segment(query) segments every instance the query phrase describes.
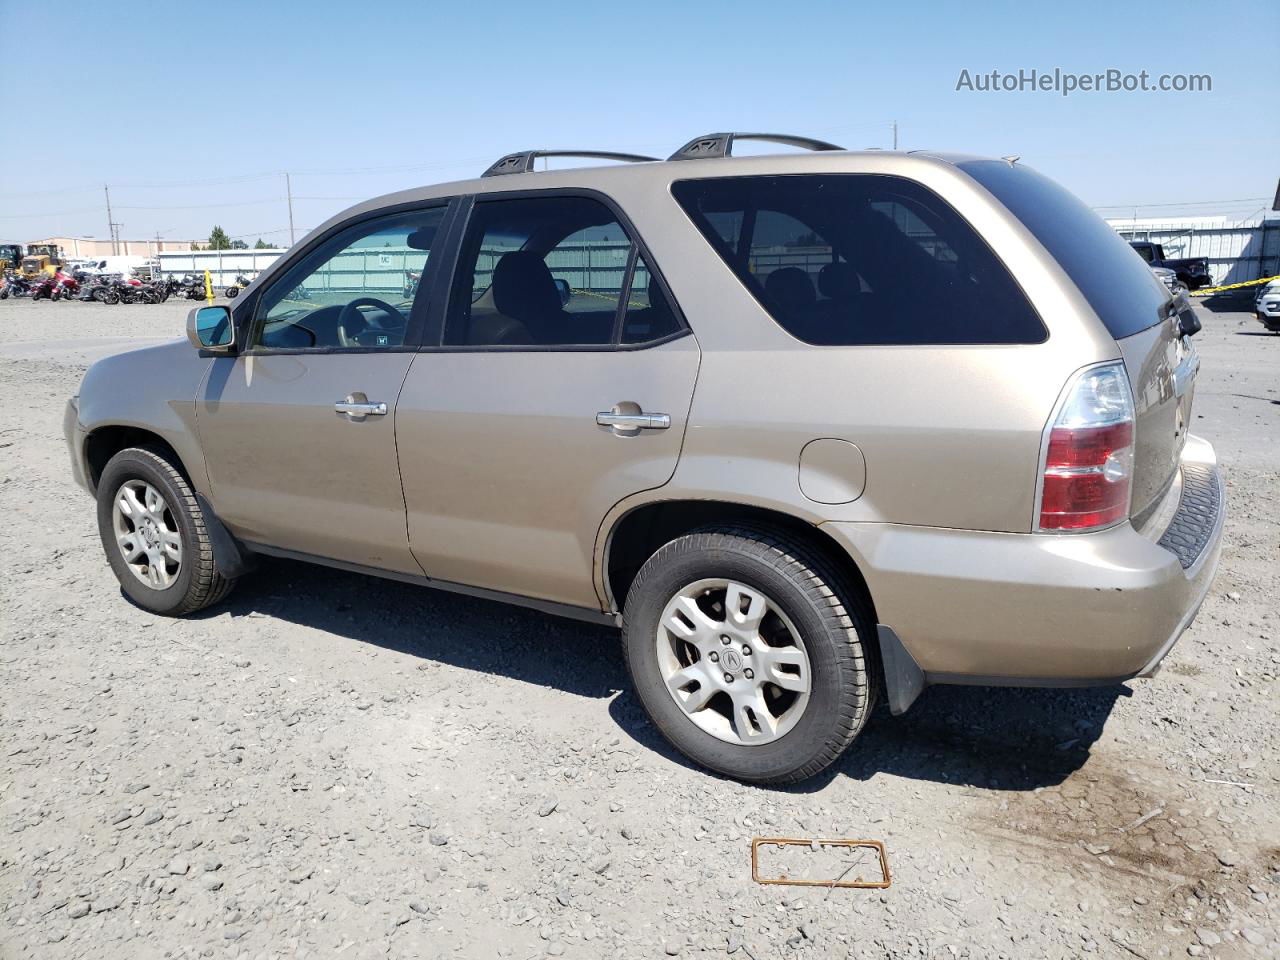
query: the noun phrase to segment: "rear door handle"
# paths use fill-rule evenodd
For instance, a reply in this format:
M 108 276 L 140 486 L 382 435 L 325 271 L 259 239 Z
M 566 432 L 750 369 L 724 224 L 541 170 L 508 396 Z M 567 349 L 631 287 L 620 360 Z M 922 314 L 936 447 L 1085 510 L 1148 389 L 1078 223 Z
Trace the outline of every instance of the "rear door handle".
M 335 412 L 355 418 L 361 418 L 367 416 L 385 416 L 388 411 L 386 403 L 368 401 L 363 393 L 348 395 L 345 399 L 334 404 Z
M 598 425 L 611 427 L 621 431 L 637 431 L 643 429 L 668 429 L 672 423 L 669 415 L 661 413 L 642 413 L 632 414 L 616 413 L 612 411 L 601 411 L 596 414 L 596 421 Z

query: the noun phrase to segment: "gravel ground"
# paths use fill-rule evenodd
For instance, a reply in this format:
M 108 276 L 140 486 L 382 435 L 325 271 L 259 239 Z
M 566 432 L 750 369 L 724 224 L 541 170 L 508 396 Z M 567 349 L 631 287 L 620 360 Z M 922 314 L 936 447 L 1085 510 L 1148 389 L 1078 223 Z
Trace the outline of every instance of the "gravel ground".
M 1280 954 L 1280 722 L 1277 718 L 1280 562 L 1280 345 L 1244 313 L 1206 311 L 1195 429 L 1214 442 L 1225 465 L 1231 510 L 1222 567 L 1198 619 L 1155 680 L 1087 692 L 934 687 L 901 719 L 880 710 L 859 742 L 829 774 L 792 790 L 750 788 L 692 769 L 662 743 L 627 689 L 615 632 L 482 601 L 285 561 L 268 562 L 221 607 L 185 621 L 158 619 L 125 603 L 100 550 L 91 500 L 72 485 L 59 425 L 87 361 L 144 339 L 179 335 L 186 305 L 134 306 L 0 302 L 0 507 L 5 517 L 0 565 L 0 951 L 3 958 L 290 957 L 789 957 L 1274 957 Z M 753 835 L 854 837 L 884 840 L 894 876 L 889 890 L 828 890 L 754 885 L 748 850 Z M 813 856 L 812 875 L 832 868 L 832 857 Z M 804 870 L 806 857 L 791 851 L 788 870 Z

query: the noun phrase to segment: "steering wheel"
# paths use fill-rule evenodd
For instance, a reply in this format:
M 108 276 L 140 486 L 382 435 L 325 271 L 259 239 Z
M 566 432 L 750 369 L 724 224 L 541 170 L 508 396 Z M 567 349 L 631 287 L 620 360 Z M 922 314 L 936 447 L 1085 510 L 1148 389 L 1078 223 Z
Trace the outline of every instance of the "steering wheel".
M 337 322 L 337 336 L 341 347 L 368 346 L 360 341 L 360 335 L 369 329 L 369 324 L 357 308 L 363 306 L 371 306 L 387 314 L 397 325 L 385 328 L 385 332 L 389 334 L 398 332 L 403 333 L 406 327 L 406 321 L 399 310 L 382 300 L 371 297 L 359 297 L 348 302 L 342 309 Z

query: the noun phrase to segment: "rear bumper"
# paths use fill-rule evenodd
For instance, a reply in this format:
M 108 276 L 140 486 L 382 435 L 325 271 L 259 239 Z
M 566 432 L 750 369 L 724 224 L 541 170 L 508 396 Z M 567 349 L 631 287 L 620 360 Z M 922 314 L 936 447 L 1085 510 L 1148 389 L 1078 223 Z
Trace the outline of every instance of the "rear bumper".
M 1153 672 L 1197 614 L 1218 564 L 1225 513 L 1224 489 L 1212 446 L 1191 436 L 1182 454 L 1182 497 L 1163 529 L 1140 532 L 1128 523 L 1095 534 L 1063 535 L 991 533 L 883 524 L 829 523 L 822 526 L 850 552 L 867 581 L 879 619 L 922 675 L 922 682 L 1040 686 L 1106 685 Z

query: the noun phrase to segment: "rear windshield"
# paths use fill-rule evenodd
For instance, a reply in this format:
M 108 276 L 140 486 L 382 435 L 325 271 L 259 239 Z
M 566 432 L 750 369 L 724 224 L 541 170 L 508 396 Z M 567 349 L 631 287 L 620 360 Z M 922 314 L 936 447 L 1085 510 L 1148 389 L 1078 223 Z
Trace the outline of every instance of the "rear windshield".
M 1028 168 L 1001 161 L 962 161 L 958 166 L 990 192 L 1020 220 L 1064 270 L 1115 339 L 1122 339 L 1158 323 L 1169 295 L 1142 257 L 1104 221 L 1062 186 Z
M 1019 287 L 985 242 L 959 214 L 925 186 L 899 177 L 867 174 L 828 174 L 721 178 L 681 181 L 671 186 L 675 198 L 726 263 L 771 316 L 792 335 L 808 343 L 822 345 L 979 344 L 1040 343 L 1047 337 L 1045 327 Z

